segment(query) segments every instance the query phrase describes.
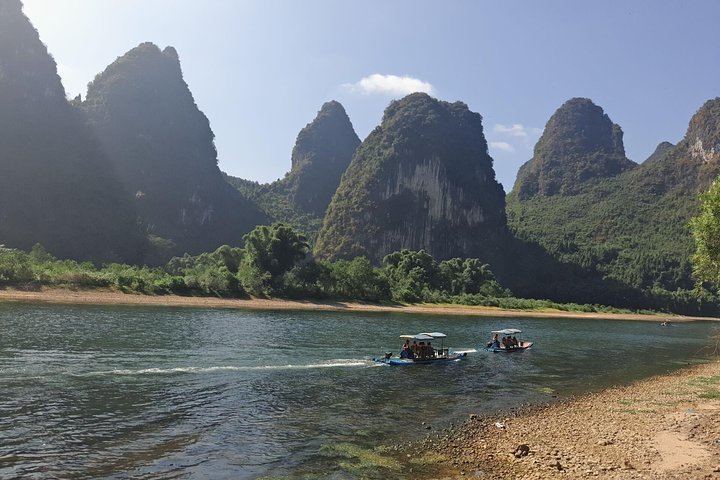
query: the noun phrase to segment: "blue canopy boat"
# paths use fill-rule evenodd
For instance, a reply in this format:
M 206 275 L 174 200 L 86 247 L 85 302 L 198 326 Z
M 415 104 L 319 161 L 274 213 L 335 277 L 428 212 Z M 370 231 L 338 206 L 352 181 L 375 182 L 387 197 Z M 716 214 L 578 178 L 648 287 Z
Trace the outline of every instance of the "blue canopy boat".
M 533 342 L 521 341 L 507 343 L 498 339 L 501 334 L 504 340 L 507 338 L 515 338 L 515 336 L 521 333 L 521 330 L 510 328 L 506 329 L 491 331 L 493 336 L 493 340 L 487 344 L 485 350 L 497 353 L 511 353 L 526 350 L 533 346 Z
M 444 347 L 445 334 L 440 332 L 433 332 L 429 333 L 422 333 L 414 335 L 401 335 L 400 338 L 406 341 L 399 356 L 393 357 L 392 352 L 386 352 L 384 357 L 376 358 L 372 360 L 376 362 L 396 366 L 423 364 L 430 364 L 456 362 L 467 355 L 467 352 L 453 352 Z M 436 348 L 432 344 L 432 340 L 440 340 L 441 344 L 440 348 Z

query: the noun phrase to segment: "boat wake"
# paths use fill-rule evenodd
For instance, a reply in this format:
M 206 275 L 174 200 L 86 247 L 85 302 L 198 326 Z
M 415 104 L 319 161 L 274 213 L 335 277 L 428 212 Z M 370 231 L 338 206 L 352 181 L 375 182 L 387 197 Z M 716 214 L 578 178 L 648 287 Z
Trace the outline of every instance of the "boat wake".
M 338 368 L 361 367 L 376 366 L 371 360 L 345 359 L 336 359 L 318 363 L 304 364 L 271 365 L 253 366 L 237 366 L 185 367 L 163 368 L 125 369 L 118 369 L 72 374 L 75 376 L 94 376 L 111 375 L 128 376 L 151 375 L 194 374 L 199 374 L 219 372 L 229 372 L 294 370 L 300 370 L 330 368 Z
M 475 349 L 468 349 L 464 350 L 453 350 L 453 353 L 464 354 L 471 353 L 475 353 L 479 350 Z

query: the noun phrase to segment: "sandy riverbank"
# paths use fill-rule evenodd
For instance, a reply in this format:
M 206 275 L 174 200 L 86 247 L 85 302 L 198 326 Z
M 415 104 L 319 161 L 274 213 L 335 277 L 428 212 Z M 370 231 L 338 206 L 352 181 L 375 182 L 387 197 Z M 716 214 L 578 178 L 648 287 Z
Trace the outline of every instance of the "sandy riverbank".
M 492 317 L 539 318 L 589 318 L 623 320 L 635 320 L 659 322 L 667 319 L 676 322 L 699 320 L 718 320 L 713 318 L 678 316 L 608 313 L 589 313 L 579 312 L 507 310 L 498 308 L 455 305 L 382 305 L 362 303 L 301 300 L 261 299 L 227 299 L 211 297 L 202 297 L 167 295 L 159 296 L 132 294 L 103 290 L 75 290 L 55 289 L 23 290 L 5 289 L 0 291 L 0 302 L 17 302 L 63 304 L 156 306 L 272 310 L 357 311 L 436 314 L 441 315 L 468 315 Z
M 548 406 L 531 409 L 511 416 L 489 418 L 473 416 L 464 424 L 438 436 L 432 435 L 423 442 L 408 449 L 408 456 L 439 467 L 443 474 L 436 478 L 491 478 L 514 479 L 587 478 L 623 479 L 720 479 L 720 360 L 687 368 L 675 373 L 638 382 L 626 387 L 618 387 Z

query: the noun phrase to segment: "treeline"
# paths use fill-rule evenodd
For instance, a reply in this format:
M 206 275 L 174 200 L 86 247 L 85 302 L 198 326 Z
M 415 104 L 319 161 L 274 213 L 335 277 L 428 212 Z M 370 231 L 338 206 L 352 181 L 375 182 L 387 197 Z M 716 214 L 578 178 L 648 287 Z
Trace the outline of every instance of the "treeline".
M 15 286 L 41 286 L 87 288 L 108 288 L 124 292 L 157 295 L 198 295 L 237 298 L 251 296 L 302 299 L 332 299 L 377 302 L 448 303 L 518 309 L 551 309 L 592 312 L 621 310 L 594 305 L 560 304 L 548 301 L 516 298 L 498 283 L 488 265 L 476 259 L 452 259 L 438 262 L 425 252 L 404 250 L 387 255 L 379 267 L 373 266 L 364 256 L 351 260 L 319 261 L 312 258 L 305 238 L 286 224 L 258 227 L 243 237 L 245 248 L 223 246 L 214 251 L 196 256 L 173 257 L 164 267 L 133 266 L 124 264 L 108 264 L 98 267 L 91 263 L 56 259 L 38 244 L 29 252 L 14 249 L 0 248 L 0 287 Z

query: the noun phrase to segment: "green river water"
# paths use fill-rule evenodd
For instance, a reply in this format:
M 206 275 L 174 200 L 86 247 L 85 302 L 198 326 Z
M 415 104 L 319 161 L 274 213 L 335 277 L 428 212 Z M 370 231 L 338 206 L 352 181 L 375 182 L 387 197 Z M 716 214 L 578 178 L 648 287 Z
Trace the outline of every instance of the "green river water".
M 363 465 L 363 453 L 377 446 L 409 441 L 463 420 L 471 413 L 496 415 L 525 403 L 535 404 L 671 371 L 707 357 L 708 336 L 714 333 L 716 323 L 697 322 L 661 327 L 658 322 L 458 317 L 379 313 L 273 312 L 197 309 L 51 306 L 0 304 L 0 478 L 386 478 L 403 476 L 378 464 Z M 372 363 L 372 358 L 400 348 L 399 334 L 440 331 L 449 335 L 444 345 L 456 350 L 477 350 L 458 363 L 443 365 L 393 367 Z M 481 351 L 491 330 L 505 327 L 522 328 L 523 339 L 535 341 L 534 349 L 511 355 Z

